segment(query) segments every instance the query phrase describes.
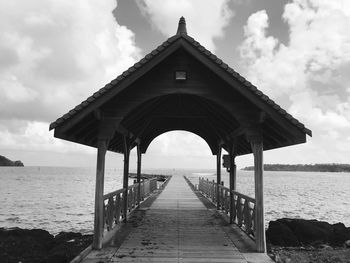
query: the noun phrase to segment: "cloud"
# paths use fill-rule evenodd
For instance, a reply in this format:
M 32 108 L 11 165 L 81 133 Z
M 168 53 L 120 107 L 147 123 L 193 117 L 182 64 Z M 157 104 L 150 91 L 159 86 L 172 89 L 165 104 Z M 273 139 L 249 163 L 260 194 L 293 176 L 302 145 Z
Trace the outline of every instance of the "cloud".
M 90 147 L 82 146 L 75 144 L 56 139 L 53 135 L 53 131 L 49 132 L 47 130 L 49 123 L 33 121 L 10 121 L 4 125 L 0 125 L 0 144 L 2 149 L 10 150 L 33 151 L 48 152 L 53 151 L 57 153 L 81 153 L 85 154 L 90 153 L 95 153 L 94 149 Z
M 46 117 L 45 115 L 43 121 L 52 121 L 111 80 L 142 56 L 140 50 L 135 46 L 133 33 L 125 27 L 118 25 L 112 14 L 115 4 L 114 0 L 106 1 L 47 1 L 43 2 L 33 0 L 24 2 L 15 0 L 9 2 L 4 1 L 0 2 L 0 44 L 0 54 L 1 58 L 0 75 L 1 91 L 6 94 L 0 98 L 0 110 L 10 112 L 10 107 L 21 107 L 21 103 L 31 101 L 34 109 L 31 118 L 24 112 L 22 117 L 18 113 L 17 118 L 36 120 L 36 115 L 35 109 L 45 110 L 54 107 Z M 9 114 L 6 118 L 13 118 Z
M 66 0 L 58 1 L 53 0 L 43 1 L 32 0 L 26 1 L 0 1 L 0 131 L 1 137 L 0 148 L 29 147 L 33 149 L 47 149 L 63 151 L 64 147 L 48 131 L 48 123 L 56 119 L 109 82 L 134 63 L 141 58 L 141 50 L 135 45 L 133 32 L 116 22 L 112 12 L 116 4 L 115 0 L 103 1 L 70 1 Z M 15 120 L 21 133 L 14 134 L 5 127 L 13 125 Z M 66 149 L 74 149 L 68 145 Z
M 341 147 L 339 141 L 350 132 L 350 79 L 348 74 L 350 67 L 350 36 L 348 32 L 350 25 L 350 1 L 295 0 L 285 5 L 283 18 L 289 27 L 289 43 L 284 45 L 277 38 L 267 35 L 269 24 L 268 16 L 265 10 L 258 11 L 250 16 L 244 28 L 244 34 L 245 38 L 239 49 L 243 64 L 245 68 L 247 77 L 263 91 L 278 102 L 292 114 L 313 130 L 315 144 L 319 143 L 318 147 L 323 147 L 333 153 L 336 159 L 340 156 L 339 152 L 348 154 L 350 149 Z M 324 137 L 328 138 L 326 143 Z
M 169 37 L 175 34 L 177 29 L 177 24 L 181 16 L 184 16 L 186 20 L 188 34 L 192 36 L 207 48 L 213 52 L 215 52 L 215 38 L 222 38 L 224 35 L 224 30 L 235 13 L 228 7 L 229 0 L 219 0 L 215 1 L 207 0 L 181 0 L 177 1 L 169 0 L 137 0 L 138 5 L 145 15 L 150 19 L 153 26 L 167 37 Z
M 145 162 L 143 162 L 143 166 L 147 168 L 187 168 L 208 169 L 215 169 L 216 157 L 212 155 L 210 148 L 202 138 L 192 133 L 183 131 L 171 131 L 158 136 L 150 145 L 145 156 Z
M 189 132 L 181 131 L 172 131 L 163 134 L 159 136 L 150 144 L 149 149 L 150 154 L 160 154 L 164 156 L 178 156 L 189 157 L 194 156 L 199 157 L 203 157 L 212 155 L 211 151 L 207 143 L 199 136 Z M 201 151 L 197 150 L 201 148 Z

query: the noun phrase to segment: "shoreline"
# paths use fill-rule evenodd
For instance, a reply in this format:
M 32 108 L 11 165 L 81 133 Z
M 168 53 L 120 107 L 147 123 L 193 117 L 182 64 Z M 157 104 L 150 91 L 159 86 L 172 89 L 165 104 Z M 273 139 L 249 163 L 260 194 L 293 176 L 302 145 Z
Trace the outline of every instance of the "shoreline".
M 270 221 L 268 229 L 266 230 L 267 246 L 267 254 L 278 263 L 298 262 L 302 263 L 317 262 L 325 263 L 330 262 L 346 263 L 350 257 L 350 227 L 345 227 L 342 223 L 332 224 L 323 221 L 299 219 L 290 219 L 284 218 L 274 221 Z M 78 232 L 66 232 L 62 231 L 55 235 L 50 234 L 48 231 L 41 229 L 23 229 L 15 227 L 16 228 L 0 228 L 0 258 L 8 262 L 47 262 L 64 263 L 69 262 L 92 243 L 92 234 L 84 235 Z M 328 229 L 328 235 L 325 230 Z M 289 230 L 285 227 L 288 226 Z

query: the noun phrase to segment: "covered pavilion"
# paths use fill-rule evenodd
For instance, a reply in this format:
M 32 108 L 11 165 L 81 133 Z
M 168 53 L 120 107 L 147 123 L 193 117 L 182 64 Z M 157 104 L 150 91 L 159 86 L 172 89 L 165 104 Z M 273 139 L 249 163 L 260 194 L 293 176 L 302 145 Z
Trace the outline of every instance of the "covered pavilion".
M 97 159 L 95 201 L 95 216 L 93 248 L 98 249 L 102 247 L 103 233 L 103 199 L 105 156 L 107 151 L 124 154 L 124 169 L 123 188 L 128 189 L 129 157 L 132 148 L 137 147 L 137 166 L 138 182 L 140 182 L 141 166 L 141 158 L 154 138 L 166 132 L 176 130 L 184 130 L 198 135 L 206 141 L 213 155 L 217 155 L 217 183 L 221 183 L 221 152 L 223 148 L 229 153 L 230 179 L 230 190 L 234 190 L 236 186 L 235 156 L 254 153 L 254 168 L 256 209 L 255 218 L 256 233 L 255 234 L 257 252 L 266 252 L 263 191 L 263 151 L 302 143 L 306 142 L 306 135 L 311 136 L 311 131 L 230 67 L 187 34 L 185 19 L 182 17 L 179 22 L 177 33 L 171 37 L 115 79 L 50 125 L 50 130 L 54 129 L 55 137 L 97 148 Z M 124 198 L 124 208 L 127 204 L 127 198 Z

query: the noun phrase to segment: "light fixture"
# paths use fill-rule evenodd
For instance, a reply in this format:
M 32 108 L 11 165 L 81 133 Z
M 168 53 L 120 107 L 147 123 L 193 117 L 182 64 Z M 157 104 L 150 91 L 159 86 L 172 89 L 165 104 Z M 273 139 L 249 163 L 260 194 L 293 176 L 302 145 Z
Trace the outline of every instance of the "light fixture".
M 176 71 L 175 74 L 175 80 L 178 81 L 185 81 L 187 78 L 187 72 L 185 71 Z

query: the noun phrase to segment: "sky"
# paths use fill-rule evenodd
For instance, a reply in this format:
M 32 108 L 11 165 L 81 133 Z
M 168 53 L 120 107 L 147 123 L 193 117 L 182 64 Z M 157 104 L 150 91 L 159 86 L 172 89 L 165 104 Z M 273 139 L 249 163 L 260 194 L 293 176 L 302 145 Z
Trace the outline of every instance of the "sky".
M 20 160 L 27 166 L 94 166 L 96 162 L 96 149 L 56 139 L 49 130 L 49 124 L 67 112 L 143 57 L 176 32 L 180 16 L 186 17 L 187 33 L 245 77 L 313 132 L 313 136 L 307 138 L 307 143 L 264 152 L 264 163 L 350 163 L 350 0 L 176 0 L 75 0 L 48 0 L 44 1 L 32 0 L 0 0 L 0 155 L 4 155 L 13 160 Z M 184 168 L 215 169 L 215 158 L 204 141 L 196 135 L 185 132 L 174 131 L 160 136 L 153 141 L 143 159 L 143 168 Z M 107 167 L 122 167 L 123 157 L 119 154 L 107 153 Z M 238 168 L 254 164 L 252 155 L 236 157 Z M 131 158 L 131 168 L 136 166 L 134 149 Z

